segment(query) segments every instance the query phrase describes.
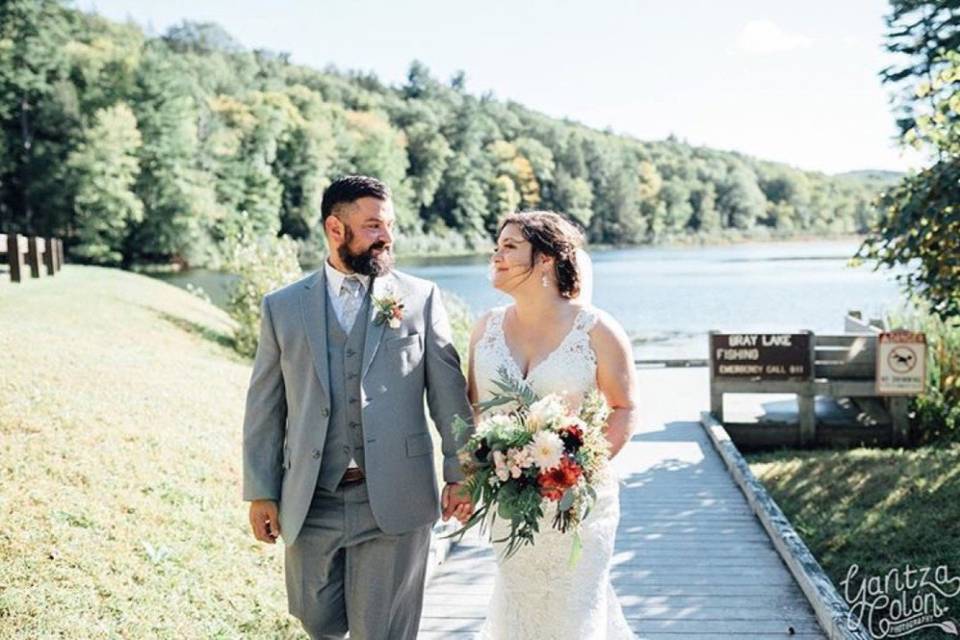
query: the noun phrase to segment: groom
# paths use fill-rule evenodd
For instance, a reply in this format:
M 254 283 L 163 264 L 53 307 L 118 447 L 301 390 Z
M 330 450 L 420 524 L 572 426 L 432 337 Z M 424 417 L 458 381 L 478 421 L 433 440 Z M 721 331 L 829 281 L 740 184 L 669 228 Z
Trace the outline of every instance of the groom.
M 256 539 L 272 544 L 281 533 L 285 542 L 285 577 L 290 613 L 300 619 L 311 638 L 343 638 L 349 630 L 351 640 L 413 640 L 419 625 L 431 529 L 438 516 L 467 519 L 472 506 L 456 485 L 462 479 L 456 454 L 459 443 L 450 430 L 455 414 L 470 419 L 471 411 L 449 323 L 436 284 L 391 270 L 394 214 L 388 187 L 375 178 L 350 175 L 333 183 L 324 193 L 320 210 L 330 255 L 321 270 L 264 296 L 260 337 L 246 401 L 243 446 L 244 500 L 250 501 L 250 521 Z M 441 438 L 445 487 L 438 501 L 432 442 L 424 412 L 424 395 Z

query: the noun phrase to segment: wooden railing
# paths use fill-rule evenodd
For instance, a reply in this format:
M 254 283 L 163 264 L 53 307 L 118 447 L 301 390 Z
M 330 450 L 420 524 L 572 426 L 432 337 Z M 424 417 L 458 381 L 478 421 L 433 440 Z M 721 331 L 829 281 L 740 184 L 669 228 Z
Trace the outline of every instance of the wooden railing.
M 0 235 L 0 263 L 5 263 L 9 266 L 10 281 L 15 282 L 21 282 L 25 276 L 25 272 L 28 267 L 31 278 L 39 278 L 45 270 L 46 275 L 55 275 L 61 268 L 64 261 L 63 243 L 61 239 L 49 237 L 43 237 L 27 236 L 14 233 Z

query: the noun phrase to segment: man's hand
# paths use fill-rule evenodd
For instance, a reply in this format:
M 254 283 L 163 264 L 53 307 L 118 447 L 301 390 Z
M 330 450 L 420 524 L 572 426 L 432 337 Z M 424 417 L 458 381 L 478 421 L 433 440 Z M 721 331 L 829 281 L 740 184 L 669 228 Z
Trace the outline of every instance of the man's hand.
M 271 544 L 274 544 L 280 533 L 277 502 L 270 500 L 256 500 L 251 502 L 249 513 L 250 525 L 257 540 Z
M 456 518 L 463 525 L 469 518 L 473 511 L 473 504 L 469 495 L 460 483 L 447 483 L 443 489 L 441 502 L 442 510 L 442 517 L 445 522 L 452 516 Z

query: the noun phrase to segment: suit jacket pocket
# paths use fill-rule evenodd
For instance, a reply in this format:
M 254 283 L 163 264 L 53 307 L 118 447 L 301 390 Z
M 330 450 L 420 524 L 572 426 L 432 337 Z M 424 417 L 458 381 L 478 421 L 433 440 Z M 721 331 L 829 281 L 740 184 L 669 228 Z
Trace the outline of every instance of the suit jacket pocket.
M 418 433 L 406 437 L 406 453 L 407 457 L 412 457 L 426 455 L 432 452 L 432 442 L 429 433 Z
M 420 342 L 420 334 L 412 334 L 410 335 L 389 339 L 384 343 L 388 349 L 395 350 L 399 350 L 410 347 L 411 345 L 415 345 L 419 346 Z

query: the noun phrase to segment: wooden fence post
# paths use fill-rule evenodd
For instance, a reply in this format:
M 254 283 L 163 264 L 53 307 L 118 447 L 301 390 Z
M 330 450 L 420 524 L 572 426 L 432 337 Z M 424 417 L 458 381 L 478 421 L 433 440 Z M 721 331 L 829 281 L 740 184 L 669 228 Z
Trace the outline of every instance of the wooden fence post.
M 809 340 L 809 356 L 808 361 L 810 369 L 803 393 L 797 393 L 801 446 L 811 446 L 815 444 L 816 438 L 815 392 L 813 382 L 815 378 L 816 354 L 816 336 L 808 330 Z
M 708 332 L 708 359 L 709 373 L 710 411 L 719 423 L 723 424 L 723 393 L 717 389 L 714 361 L 715 357 L 713 350 L 713 337 L 718 331 L 712 330 Z
M 40 255 L 43 249 L 43 240 L 34 236 L 27 236 L 27 260 L 32 278 L 39 278 L 41 274 L 40 269 L 41 260 Z
M 910 423 L 908 413 L 908 404 L 909 398 L 905 396 L 896 396 L 894 397 L 889 397 L 887 405 L 889 414 L 891 418 L 892 437 L 894 445 L 905 447 L 909 446 L 910 442 Z
M 56 259 L 56 253 L 55 249 L 56 239 L 49 237 L 44 239 L 45 249 L 43 257 L 43 261 L 46 268 L 47 274 L 51 276 L 55 275 L 56 269 L 55 261 Z
M 23 274 L 23 256 L 21 252 L 20 236 L 16 233 L 7 233 L 8 261 L 10 269 L 10 278 L 12 282 L 21 282 Z

